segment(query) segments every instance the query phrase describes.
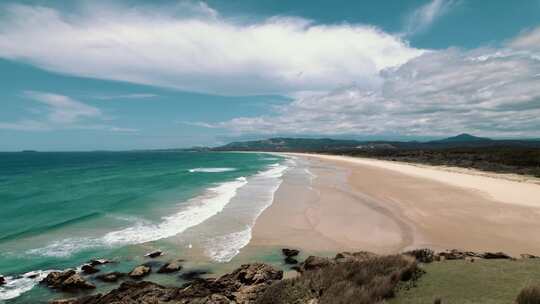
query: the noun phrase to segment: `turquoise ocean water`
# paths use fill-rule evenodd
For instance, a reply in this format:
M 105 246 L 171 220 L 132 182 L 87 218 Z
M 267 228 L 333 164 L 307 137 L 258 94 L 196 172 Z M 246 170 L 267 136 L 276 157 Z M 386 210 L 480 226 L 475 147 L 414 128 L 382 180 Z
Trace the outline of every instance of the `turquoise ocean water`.
M 230 261 L 249 241 L 252 226 L 257 216 L 269 205 L 287 167 L 284 159 L 274 155 L 251 153 L 129 152 L 41 153 L 0 153 L 0 274 L 7 277 L 9 283 L 0 287 L 0 302 L 15 303 L 30 303 L 50 297 L 49 291 L 35 285 L 49 270 L 76 267 L 91 259 L 98 257 L 113 258 L 127 268 L 140 262 L 133 257 L 155 248 L 181 252 L 181 247 L 196 250 L 207 259 L 222 262 Z

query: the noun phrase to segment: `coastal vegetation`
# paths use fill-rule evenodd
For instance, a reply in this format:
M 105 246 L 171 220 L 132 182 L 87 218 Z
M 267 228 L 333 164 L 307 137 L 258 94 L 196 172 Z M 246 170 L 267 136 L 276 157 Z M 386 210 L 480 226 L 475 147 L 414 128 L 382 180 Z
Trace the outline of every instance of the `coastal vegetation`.
M 457 136 L 444 139 L 424 142 L 410 141 L 368 141 L 300 138 L 274 138 L 265 140 L 242 142 L 235 142 L 213 149 L 217 151 L 265 151 L 288 152 L 306 152 L 354 156 L 441 166 L 451 166 L 476 169 L 489 172 L 523 174 L 540 177 L 540 140 L 498 140 L 474 136 L 467 134 L 462 134 Z
M 394 304 L 423 303 L 501 303 L 536 304 L 540 299 L 540 258 L 526 254 L 517 259 L 500 252 L 470 252 L 453 250 L 436 253 L 429 249 L 419 249 L 400 254 L 390 255 L 378 255 L 367 252 L 342 252 L 332 258 L 311 256 L 292 268 L 298 275 L 284 279 L 283 269 L 288 272 L 286 263 L 279 266 L 259 263 L 245 264 L 233 271 L 216 278 L 195 278 L 182 286 L 163 286 L 134 277 L 126 277 L 119 287 L 105 294 L 99 294 L 70 299 L 56 300 L 49 302 L 55 304 L 146 304 L 165 303 L 188 304 L 216 303 L 223 304 L 279 304 L 283 303 L 310 304 L 353 304 L 389 303 Z M 67 288 L 72 291 L 76 288 L 86 289 L 94 277 L 88 274 L 78 274 L 71 270 L 49 273 L 44 283 L 53 288 Z M 299 251 L 284 249 L 283 254 L 285 259 Z M 73 281 L 80 283 L 78 288 Z

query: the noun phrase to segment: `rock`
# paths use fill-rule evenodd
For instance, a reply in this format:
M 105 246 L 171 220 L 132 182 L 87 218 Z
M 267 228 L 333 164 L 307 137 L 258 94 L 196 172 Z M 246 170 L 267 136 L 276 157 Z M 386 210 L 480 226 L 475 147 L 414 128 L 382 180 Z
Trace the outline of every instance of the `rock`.
M 293 249 L 283 248 L 282 251 L 283 255 L 287 257 L 293 257 L 298 255 L 299 254 L 299 250 Z
M 148 304 L 167 303 L 190 304 L 254 304 L 266 290 L 269 286 L 282 278 L 283 272 L 265 264 L 248 264 L 242 266 L 231 273 L 222 276 L 216 279 L 198 279 L 180 288 L 168 287 L 145 281 L 137 282 L 130 281 L 122 283 L 119 288 L 115 289 L 104 295 L 92 295 L 74 302 L 58 303 L 61 304 L 107 304 L 111 303 L 122 304 Z
M 6 284 L 6 278 L 5 280 L 4 276 L 0 275 L 0 286 Z
M 200 279 L 201 276 L 205 274 L 208 274 L 208 271 L 202 270 L 191 270 L 193 271 L 189 271 L 182 274 L 180 276 L 183 280 L 190 281 L 198 279 Z
M 138 279 L 139 279 L 150 274 L 151 270 L 151 267 L 143 265 L 141 265 L 136 267 L 128 274 L 131 278 Z
M 88 282 L 73 270 L 68 270 L 61 272 L 57 272 L 59 271 L 49 273 L 45 279 L 41 282 L 52 288 L 65 290 L 86 289 L 94 289 L 96 286 Z
M 112 261 L 105 259 L 92 259 L 94 260 L 90 260 L 87 264 L 94 267 L 97 266 L 112 263 Z
M 273 283 L 283 278 L 283 271 L 276 269 L 269 265 L 256 263 L 243 265 L 231 273 L 223 276 L 217 279 L 198 279 L 191 283 L 186 285 L 173 298 L 185 300 L 180 303 L 214 303 L 213 298 L 220 301 L 215 303 L 230 303 L 247 304 L 254 303 L 257 298 Z
M 74 274 L 62 282 L 62 289 L 92 289 L 97 288 L 93 284 L 88 282 L 84 279 L 78 274 Z
M 482 254 L 481 257 L 485 259 L 512 259 L 512 257 L 502 252 L 494 252 L 496 253 L 490 252 L 486 252 Z
M 171 273 L 179 271 L 182 269 L 182 265 L 177 261 L 173 261 L 173 262 L 166 263 L 166 264 L 159 268 L 158 273 Z
M 151 258 L 155 258 L 163 255 L 163 252 L 158 250 L 156 251 L 155 251 L 145 254 L 145 256 Z
M 174 288 L 169 288 L 153 283 L 144 281 L 138 282 L 128 281 L 123 283 L 117 288 L 104 295 L 99 294 L 86 297 L 78 300 L 74 303 L 68 303 L 71 304 L 112 304 L 110 303 L 119 304 L 155 304 L 167 302 L 170 302 L 171 296 L 174 292 Z M 176 304 L 180 302 L 172 302 Z
M 530 254 L 522 254 L 520 255 L 522 259 L 535 259 L 540 257 Z
M 294 258 L 290 256 L 287 256 L 284 260 L 286 264 L 298 264 L 298 261 Z
M 455 260 L 464 259 L 466 255 L 465 253 L 455 249 L 451 249 L 453 250 L 438 253 L 438 256 L 442 257 L 445 260 Z
M 417 249 L 409 251 L 403 253 L 404 255 L 408 255 L 414 257 L 418 262 L 423 263 L 430 263 L 434 261 L 434 257 L 435 255 L 433 250 L 426 248 L 422 248 L 424 249 Z
M 96 280 L 97 279 L 104 282 L 109 282 L 109 283 L 113 282 L 117 282 L 119 278 L 126 276 L 126 274 L 125 273 L 117 272 L 110 272 L 108 273 L 96 276 Z
M 310 256 L 302 263 L 301 268 L 302 271 L 307 271 L 317 269 L 328 266 L 333 262 L 328 258 L 314 256 Z
M 81 269 L 84 274 L 93 274 L 99 272 L 100 270 L 94 266 L 93 266 L 90 264 L 86 264 L 82 266 Z
M 364 251 L 360 251 L 358 252 L 343 252 L 339 253 L 334 257 L 334 261 L 338 263 L 349 262 L 358 262 L 378 256 L 375 254 L 370 252 Z

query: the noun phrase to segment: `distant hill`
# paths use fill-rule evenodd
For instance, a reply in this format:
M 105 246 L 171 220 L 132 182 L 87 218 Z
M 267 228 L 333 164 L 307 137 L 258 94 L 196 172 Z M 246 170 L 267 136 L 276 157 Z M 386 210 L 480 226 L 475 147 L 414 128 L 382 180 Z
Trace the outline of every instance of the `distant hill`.
M 431 150 L 455 148 L 509 147 L 519 147 L 540 148 L 540 141 L 534 140 L 499 140 L 482 137 L 479 137 L 464 133 L 459 135 L 439 140 L 425 142 L 409 141 L 368 141 L 348 140 L 324 138 L 287 138 L 283 137 L 260 140 L 239 142 L 234 142 L 212 149 L 215 151 L 265 151 L 288 152 L 330 152 L 335 153 L 341 151 L 347 152 L 353 150 L 369 151 L 392 150 Z
M 479 137 L 475 136 L 465 133 L 452 137 L 446 138 L 441 140 L 431 141 L 432 143 L 435 142 L 443 143 L 468 142 L 493 141 L 491 140 L 493 139 L 483 137 Z
M 301 138 L 271 138 L 269 139 L 252 141 L 238 142 L 233 142 L 223 146 L 213 149 L 220 151 L 229 151 L 233 150 L 242 151 L 312 151 L 325 150 L 350 149 L 362 144 L 362 142 L 354 140 L 340 140 L 324 138 L 319 139 Z

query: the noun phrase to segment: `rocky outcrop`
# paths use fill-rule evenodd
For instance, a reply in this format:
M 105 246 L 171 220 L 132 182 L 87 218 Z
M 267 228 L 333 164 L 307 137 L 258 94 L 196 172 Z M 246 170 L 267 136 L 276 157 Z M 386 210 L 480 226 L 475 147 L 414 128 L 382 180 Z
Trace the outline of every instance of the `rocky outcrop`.
M 57 289 L 67 290 L 88 289 L 94 289 L 96 286 L 88 282 L 84 279 L 74 270 L 67 270 L 62 272 L 58 271 L 53 272 L 49 273 L 45 279 L 41 282 L 52 288 Z
M 105 259 L 92 259 L 94 260 L 90 260 L 87 264 L 89 264 L 91 266 L 97 266 L 112 263 L 112 261 Z
M 485 252 L 480 255 L 482 259 L 512 259 L 512 257 L 502 252 Z
M 417 249 L 405 252 L 403 254 L 411 256 L 415 258 L 418 262 L 423 263 L 430 263 L 434 261 L 435 259 L 435 254 L 433 250 L 427 248 L 423 248 L 421 249 Z
M 100 275 L 96 276 L 96 279 L 105 282 L 110 282 L 108 283 L 116 282 L 121 278 L 126 276 L 126 274 L 121 272 L 110 272 Z
M 128 274 L 131 278 L 138 279 L 140 279 L 150 274 L 151 272 L 151 266 L 141 265 L 136 267 Z
M 293 264 L 298 264 L 298 260 L 297 260 L 293 257 L 287 256 L 284 260 L 285 263 L 288 264 L 295 265 Z
M 4 276 L 0 275 L 0 286 L 6 284 L 6 278 L 5 280 Z
M 151 258 L 155 258 L 163 255 L 163 252 L 158 250 L 156 251 L 155 251 L 145 254 L 145 256 Z
M 208 271 L 204 270 L 193 270 L 182 273 L 180 276 L 183 280 L 190 281 L 198 279 L 200 279 L 202 275 L 208 274 Z
M 160 273 L 171 273 L 179 271 L 182 269 L 182 266 L 180 262 L 178 261 L 173 261 L 168 263 L 167 263 L 160 267 L 157 272 Z
M 293 249 L 283 248 L 282 250 L 282 254 L 287 257 L 291 257 L 298 256 L 299 252 L 299 250 Z
M 122 283 L 119 288 L 112 291 L 105 295 L 96 295 L 80 299 L 73 302 L 65 302 L 72 304 L 107 304 L 111 303 L 120 304 L 130 304 L 134 303 L 141 304 L 169 303 L 184 304 L 249 304 L 254 303 L 271 284 L 282 279 L 283 275 L 282 271 L 276 269 L 271 266 L 264 264 L 248 264 L 242 266 L 233 272 L 222 276 L 216 279 L 197 279 L 193 282 L 187 284 L 180 288 L 170 288 L 149 282 L 136 282 L 130 281 Z
M 96 273 L 100 271 L 97 267 L 93 266 L 90 264 L 86 264 L 81 266 L 81 272 L 82 270 L 83 274 L 87 274 L 87 275 Z
M 537 255 L 527 254 L 522 254 L 520 255 L 522 259 L 535 259 L 540 258 L 540 257 L 536 256 Z

